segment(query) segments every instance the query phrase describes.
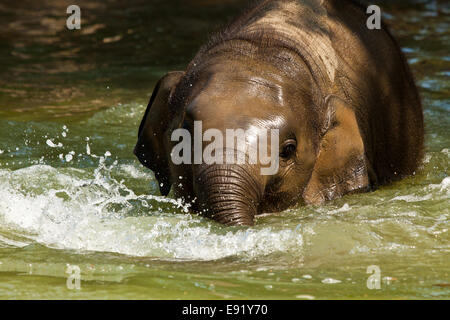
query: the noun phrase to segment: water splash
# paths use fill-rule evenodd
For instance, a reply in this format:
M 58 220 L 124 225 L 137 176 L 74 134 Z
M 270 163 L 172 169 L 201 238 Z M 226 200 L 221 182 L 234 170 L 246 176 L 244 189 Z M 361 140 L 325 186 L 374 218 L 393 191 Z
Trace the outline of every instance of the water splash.
M 3 200 L 0 204 L 0 236 L 0 242 L 15 246 L 22 246 L 34 243 L 42 244 L 50 248 L 108 252 L 165 259 L 202 260 L 212 260 L 232 256 L 255 257 L 281 251 L 300 252 L 302 245 L 302 238 L 300 234 L 295 234 L 290 230 L 273 230 L 269 227 L 255 229 L 226 231 L 211 221 L 185 213 L 189 208 L 179 200 L 152 195 L 137 195 L 121 181 L 113 178 L 114 174 L 129 174 L 133 177 L 145 177 L 149 178 L 149 174 L 132 165 L 119 165 L 115 162 L 109 166 L 105 165 L 106 157 L 99 157 L 98 167 L 91 172 L 87 169 L 69 168 L 56 168 L 46 165 L 35 165 L 14 171 L 8 170 L 0 170 L 0 196 Z M 17 242 L 7 237 L 11 232 L 19 234 L 28 241 Z

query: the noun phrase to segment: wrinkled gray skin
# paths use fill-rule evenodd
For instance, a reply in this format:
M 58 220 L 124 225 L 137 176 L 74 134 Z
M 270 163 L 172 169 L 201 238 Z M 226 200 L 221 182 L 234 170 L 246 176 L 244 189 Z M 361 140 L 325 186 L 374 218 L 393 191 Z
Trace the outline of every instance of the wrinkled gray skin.
M 176 195 L 188 201 L 196 199 L 192 209 L 227 225 L 253 225 L 255 215 L 267 212 L 281 211 L 300 202 L 317 204 L 354 192 L 361 192 L 413 173 L 421 159 L 423 151 L 423 118 L 420 100 L 407 64 L 397 44 L 385 27 L 380 30 L 369 30 L 366 26 L 366 8 L 349 1 L 337 0 L 271 0 L 260 2 L 233 22 L 201 49 L 185 71 L 167 73 L 157 84 L 141 124 L 135 152 L 141 163 L 154 171 L 163 195 L 168 195 L 172 184 Z M 221 130 L 253 127 L 266 129 L 275 128 L 280 132 L 279 150 L 270 150 L 280 154 L 280 167 L 277 174 L 270 176 L 261 176 L 259 164 L 223 165 L 173 165 L 170 154 L 175 143 L 170 141 L 171 134 L 177 127 L 191 129 L 195 120 L 203 122 L 203 129 L 216 128 Z

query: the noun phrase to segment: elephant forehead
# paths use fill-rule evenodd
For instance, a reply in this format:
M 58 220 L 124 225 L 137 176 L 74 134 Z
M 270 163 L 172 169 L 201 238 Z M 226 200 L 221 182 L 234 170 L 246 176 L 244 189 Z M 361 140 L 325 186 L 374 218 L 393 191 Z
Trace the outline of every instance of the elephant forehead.
M 208 121 L 213 123 L 234 124 L 233 127 L 237 124 L 243 125 L 251 120 L 254 121 L 270 120 L 276 117 L 284 117 L 288 116 L 288 110 L 284 108 L 270 99 L 265 99 L 258 95 L 246 94 L 247 91 L 243 92 L 236 90 L 231 94 L 220 94 L 216 92 L 212 95 L 207 92 L 200 93 L 188 106 L 186 110 L 187 116 L 193 120 L 199 120 Z
M 269 101 L 280 105 L 284 105 L 284 93 L 287 87 L 292 85 L 287 80 L 278 74 L 276 69 L 264 62 L 244 61 L 227 61 L 228 67 L 224 68 L 223 61 L 220 61 L 221 66 L 215 66 L 210 69 L 206 77 L 208 82 L 202 89 L 200 96 L 201 99 L 209 99 L 216 96 L 221 99 L 228 98 L 232 98 L 239 101 L 254 97 Z M 233 64 L 233 69 L 228 66 Z M 250 63 L 253 66 L 249 67 Z

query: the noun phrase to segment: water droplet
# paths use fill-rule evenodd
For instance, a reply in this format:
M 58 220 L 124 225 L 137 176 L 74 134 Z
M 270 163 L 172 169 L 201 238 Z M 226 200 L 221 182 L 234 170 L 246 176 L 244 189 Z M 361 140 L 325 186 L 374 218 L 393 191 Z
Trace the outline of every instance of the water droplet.
M 326 278 L 322 280 L 322 283 L 327 284 L 334 284 L 341 283 L 341 281 L 336 279 L 330 278 Z
M 47 139 L 46 142 L 47 145 L 53 148 L 60 147 L 64 146 L 63 145 L 62 143 L 55 144 L 51 139 Z

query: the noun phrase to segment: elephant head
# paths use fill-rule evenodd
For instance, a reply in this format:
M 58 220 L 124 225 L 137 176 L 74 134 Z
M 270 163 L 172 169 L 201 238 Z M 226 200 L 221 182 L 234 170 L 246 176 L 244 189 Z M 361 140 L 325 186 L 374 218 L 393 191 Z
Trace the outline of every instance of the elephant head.
M 212 61 L 199 67 L 194 60 L 187 72 L 172 72 L 163 77 L 156 85 L 139 129 L 139 137 L 134 151 L 142 164 L 154 171 L 163 195 L 167 195 L 173 185 L 175 194 L 194 204 L 191 209 L 227 225 L 253 225 L 255 215 L 266 212 L 281 211 L 301 201 L 316 204 L 368 185 L 368 178 L 365 164 L 364 147 L 354 111 L 345 101 L 332 94 L 322 98 L 306 65 L 300 61 L 296 64 L 299 70 L 293 76 L 272 66 L 255 60 L 234 58 L 228 60 L 226 67 L 220 61 Z M 195 161 L 195 145 L 201 152 L 205 151 L 211 138 L 201 135 L 209 130 L 224 133 L 232 129 L 241 129 L 248 133 L 243 144 L 248 147 L 261 130 L 277 129 L 276 144 L 267 143 L 267 153 L 277 156 L 277 171 L 263 175 L 264 164 L 260 161 L 249 161 L 248 155 L 244 155 L 239 162 L 215 162 Z M 188 163 L 173 163 L 174 148 L 178 142 L 172 140 L 176 129 L 183 129 L 190 133 L 192 143 L 184 156 L 192 161 Z M 225 143 L 217 153 L 236 155 L 248 149 Z M 201 124 L 200 136 L 195 139 L 199 132 L 195 132 L 196 122 Z

